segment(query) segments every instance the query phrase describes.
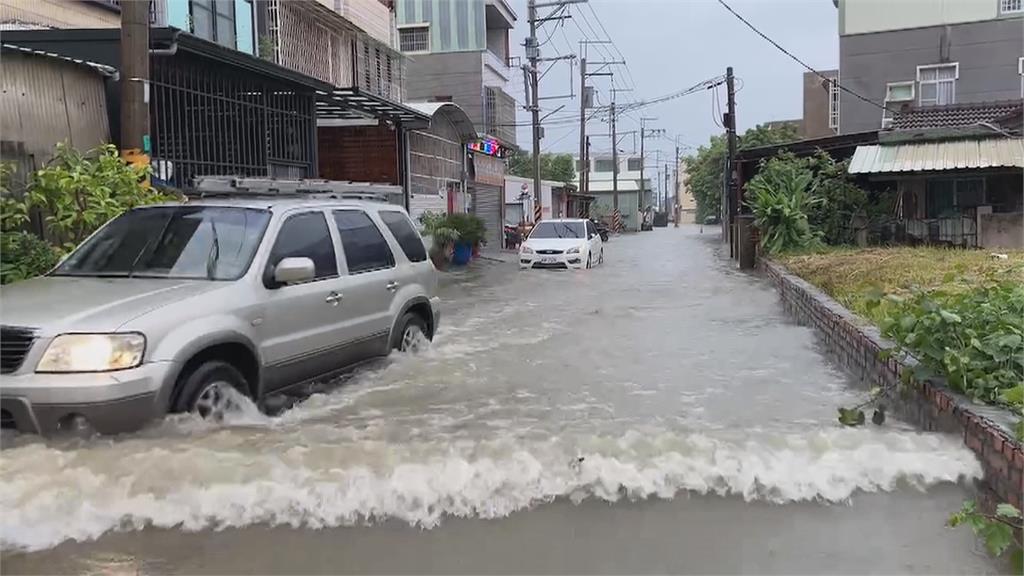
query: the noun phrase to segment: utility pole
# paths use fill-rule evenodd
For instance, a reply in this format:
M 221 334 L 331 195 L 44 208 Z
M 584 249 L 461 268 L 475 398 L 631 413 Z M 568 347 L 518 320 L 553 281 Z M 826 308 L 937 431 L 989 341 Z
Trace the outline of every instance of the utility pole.
M 736 257 L 735 229 L 735 215 L 738 211 L 738 197 L 736 191 L 735 157 L 737 144 L 736 139 L 736 121 L 733 67 L 729 66 L 726 72 L 727 98 L 727 114 L 724 122 L 727 132 L 728 158 L 726 175 L 727 187 L 727 205 L 728 239 L 730 243 L 730 257 Z
M 674 160 L 675 180 L 674 192 L 673 217 L 674 227 L 679 227 L 680 212 L 679 208 L 681 203 L 680 192 L 679 172 L 680 156 L 680 149 L 678 143 L 678 136 L 676 137 L 675 156 Z
M 579 156 L 581 164 L 580 183 L 581 186 L 580 193 L 585 193 L 584 180 L 584 176 L 586 165 L 584 161 L 586 153 L 586 110 L 588 102 L 586 91 L 587 63 L 586 56 L 581 41 L 580 60 L 580 107 L 579 114 L 580 118 L 579 139 L 580 152 Z
M 541 189 L 540 152 L 541 128 L 540 123 L 538 64 L 540 56 L 537 34 L 537 9 L 536 0 L 528 0 L 528 17 L 530 29 L 530 35 L 526 41 L 526 54 L 529 61 L 529 75 L 531 91 L 531 99 L 530 104 L 532 120 L 532 145 L 535 207 L 542 207 Z
M 150 75 L 149 38 L 150 0 L 134 0 L 121 3 L 121 22 L 120 41 L 121 61 L 120 72 L 121 94 L 121 141 L 122 155 L 128 162 L 148 165 L 150 122 L 148 100 L 148 91 Z

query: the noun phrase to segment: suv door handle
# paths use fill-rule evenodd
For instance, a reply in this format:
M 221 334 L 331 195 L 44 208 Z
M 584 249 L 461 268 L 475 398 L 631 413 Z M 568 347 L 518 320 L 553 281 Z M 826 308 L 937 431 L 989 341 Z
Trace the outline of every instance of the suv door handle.
M 333 306 L 337 306 L 341 301 L 344 297 L 342 295 L 336 292 L 332 292 L 325 298 L 325 302 Z
M 386 289 L 391 292 L 393 292 L 397 290 L 399 286 L 399 282 L 395 280 L 391 281 L 386 285 Z

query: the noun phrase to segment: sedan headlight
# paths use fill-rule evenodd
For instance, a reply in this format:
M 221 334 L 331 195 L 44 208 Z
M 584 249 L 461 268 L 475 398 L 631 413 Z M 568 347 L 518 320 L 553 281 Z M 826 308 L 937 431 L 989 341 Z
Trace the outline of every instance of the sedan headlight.
M 521 250 L 522 254 L 533 254 L 534 250 L 528 246 L 523 245 Z
M 141 364 L 145 348 L 145 338 L 142 334 L 132 333 L 120 334 L 66 334 L 58 336 L 50 343 L 36 369 L 37 372 L 57 373 L 80 372 L 102 372 L 132 368 Z
M 565 254 L 579 254 L 581 249 L 581 247 L 577 246 L 578 247 L 573 247 L 568 249 Z

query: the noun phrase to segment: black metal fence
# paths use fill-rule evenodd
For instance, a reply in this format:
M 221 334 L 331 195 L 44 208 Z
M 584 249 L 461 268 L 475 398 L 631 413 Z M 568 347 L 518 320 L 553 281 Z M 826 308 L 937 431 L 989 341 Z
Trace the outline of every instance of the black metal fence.
M 316 146 L 315 96 L 312 90 L 244 71 L 236 67 L 218 66 L 216 62 L 179 53 L 175 57 L 153 58 L 150 93 L 153 177 L 155 181 L 180 188 L 191 186 L 193 177 L 203 175 L 231 175 L 256 177 L 303 178 L 315 176 Z
M 872 223 L 867 228 L 867 240 L 870 245 L 931 245 L 970 248 L 978 248 L 978 238 L 977 221 L 975 217 L 966 214 L 961 216 L 921 219 L 895 219 Z

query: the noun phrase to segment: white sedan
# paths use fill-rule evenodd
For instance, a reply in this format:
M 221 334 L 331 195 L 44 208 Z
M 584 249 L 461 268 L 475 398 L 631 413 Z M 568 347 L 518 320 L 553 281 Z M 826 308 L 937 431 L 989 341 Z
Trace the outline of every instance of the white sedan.
M 558 269 L 575 269 L 588 268 L 603 263 L 604 255 L 602 240 L 593 222 L 583 219 L 552 219 L 539 222 L 521 247 L 519 260 L 521 269 L 539 268 Z

